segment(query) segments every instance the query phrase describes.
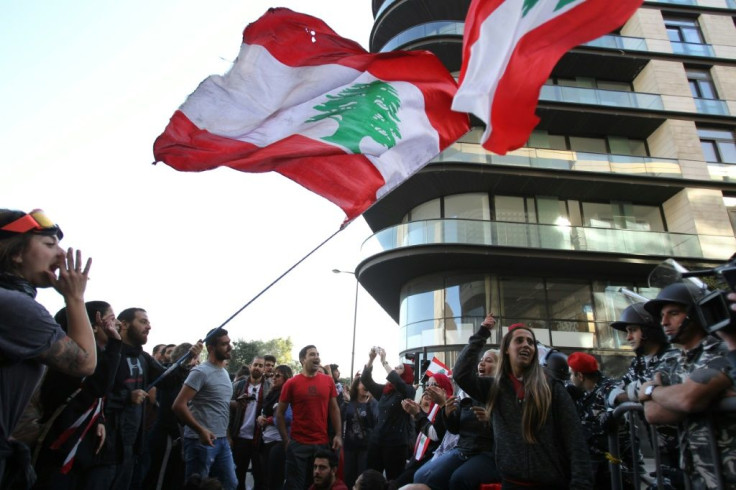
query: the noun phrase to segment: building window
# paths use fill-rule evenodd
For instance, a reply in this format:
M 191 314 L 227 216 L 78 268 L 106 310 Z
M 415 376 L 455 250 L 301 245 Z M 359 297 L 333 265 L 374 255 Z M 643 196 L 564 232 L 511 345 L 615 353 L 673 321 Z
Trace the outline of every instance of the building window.
M 717 129 L 713 128 L 698 128 L 698 135 L 700 139 L 705 161 L 711 163 L 721 163 L 736 164 L 736 143 L 734 139 L 734 132 L 730 130 Z
M 650 155 L 647 144 L 645 140 L 633 139 L 624 137 L 609 135 L 607 139 L 610 154 L 621 155 L 645 157 Z
M 697 19 L 687 18 L 663 18 L 670 42 L 673 42 L 699 44 L 704 44 L 704 40 L 698 24 Z
M 724 196 L 723 201 L 724 199 L 724 204 L 728 213 L 734 234 L 736 234 L 736 197 Z
M 494 196 L 495 219 L 496 221 L 524 223 L 529 222 L 534 222 L 537 220 L 529 220 L 529 215 L 527 205 L 527 201 L 525 198 L 516 196 Z
M 473 194 L 464 194 L 448 196 L 444 197 L 444 205 L 443 218 L 483 220 L 490 221 L 490 211 L 488 194 L 475 193 Z
M 602 80 L 589 77 L 561 78 L 563 77 L 552 77 L 546 81 L 546 85 L 554 85 L 570 87 L 606 90 L 629 92 L 633 91 L 632 83 L 612 80 Z
M 712 78 L 708 69 L 687 68 L 686 71 L 688 81 L 693 97 L 705 99 L 716 99 L 718 98 Z
M 595 228 L 622 229 L 662 232 L 666 231 L 665 221 L 660 207 L 626 202 L 584 202 L 560 199 L 554 196 L 536 196 L 532 197 L 500 195 L 489 196 L 483 193 L 471 193 L 447 196 L 432 200 L 415 207 L 402 222 L 407 223 L 433 219 L 487 221 L 510 223 L 524 223 L 563 226 L 579 226 Z M 468 230 L 453 230 L 450 222 L 446 226 L 445 233 L 464 233 L 463 241 L 472 241 L 472 236 L 467 236 Z M 413 230 L 410 225 L 409 233 L 425 233 L 424 227 Z M 513 229 L 522 234 L 528 233 L 525 228 Z M 735 150 L 731 140 L 731 152 Z M 477 243 L 488 243 L 488 241 L 481 241 Z
M 409 216 L 409 221 L 417 221 L 435 219 L 439 219 L 442 217 L 441 208 L 441 199 L 436 199 L 420 204 L 411 210 Z
M 499 316 L 499 324 L 504 327 L 520 321 L 533 328 L 539 340 L 547 346 L 567 348 L 620 348 L 625 345 L 624 336 L 617 336 L 608 324 L 615 319 L 630 302 L 620 291 L 620 285 L 635 292 L 635 285 L 593 284 L 589 281 L 561 278 L 506 276 L 501 277 L 491 274 L 468 274 L 446 273 L 416 278 L 402 287 L 401 298 L 400 330 L 405 333 L 406 343 L 401 345 L 406 349 L 438 348 L 441 352 L 444 346 L 464 345 L 479 326 L 488 311 L 492 311 Z M 493 331 L 490 342 L 497 345 L 503 330 Z
M 570 136 L 569 139 L 570 150 L 581 152 L 604 153 L 608 153 L 607 143 L 605 138 L 584 137 L 576 136 Z
M 600 203 L 583 202 L 583 223 L 585 227 L 620 229 L 629 229 L 646 231 L 661 232 L 665 231 L 661 210 L 658 206 L 637 205 L 622 202 Z
M 551 134 L 545 130 L 534 130 L 525 146 L 532 148 L 537 148 L 595 153 L 634 156 L 650 156 L 646 141 L 613 135 L 603 136 L 576 136 Z

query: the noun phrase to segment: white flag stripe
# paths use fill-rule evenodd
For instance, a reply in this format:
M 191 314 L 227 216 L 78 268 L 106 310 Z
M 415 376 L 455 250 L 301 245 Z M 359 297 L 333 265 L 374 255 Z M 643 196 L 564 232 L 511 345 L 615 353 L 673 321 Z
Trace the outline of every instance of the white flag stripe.
M 342 87 L 361 75 L 360 71 L 336 64 L 301 67 L 290 67 L 277 60 L 263 46 L 242 44 L 239 58 L 229 72 L 222 76 L 216 75 L 206 78 L 180 108 L 189 119 L 199 127 L 217 135 L 252 143 L 262 147 L 279 140 L 293 132 L 293 127 L 272 127 L 266 132 L 262 124 L 285 110 L 315 99 L 329 90 Z
M 401 122 L 400 126 L 401 138 L 394 147 L 387 150 L 382 147 L 378 152 L 378 145 L 371 138 L 364 138 L 361 149 L 366 142 L 376 150 L 368 151 L 364 154 L 378 170 L 384 178 L 385 184 L 377 190 L 376 197 L 379 199 L 396 187 L 417 171 L 441 151 L 438 133 L 425 116 L 425 111 L 423 94 L 415 85 L 405 82 L 390 82 L 398 92 L 402 103 L 397 115 Z M 380 155 L 380 159 L 373 156 Z
M 198 126 L 214 134 L 264 147 L 297 133 L 328 145 L 339 146 L 321 139 L 336 133 L 339 122 L 329 117 L 312 123 L 306 120 L 321 113 L 313 108 L 327 101 L 327 95 L 335 96 L 345 89 L 357 83 L 368 84 L 377 80 L 372 74 L 336 64 L 301 67 L 287 66 L 276 59 L 261 45 L 243 45 L 241 49 L 242 58 L 225 76 L 209 76 L 180 109 Z M 405 180 L 439 152 L 439 136 L 426 117 L 423 94 L 415 85 L 405 82 L 390 82 L 402 103 L 397 113 L 401 135 L 394 147 L 387 149 L 368 136 L 364 137 L 360 144 L 361 151 L 381 173 L 386 183 L 377 190 L 376 197 L 380 198 Z M 314 81 L 329 81 L 329 92 L 325 92 L 324 82 L 321 86 Z M 258 71 L 253 68 L 252 63 L 257 63 Z
M 395 187 L 469 129 L 467 114 L 451 111 L 450 104 L 457 87 L 451 75 L 434 54 L 426 51 L 370 54 L 355 43 L 338 36 L 319 19 L 282 8 L 273 8 L 246 28 L 239 58 L 227 74 L 206 78 L 173 116 L 165 130 L 154 142 L 154 157 L 177 170 L 198 172 L 226 165 L 244 172 L 276 171 L 340 206 L 350 221 L 367 209 L 376 199 Z M 304 33 L 305 25 L 313 26 L 320 43 L 306 43 Z

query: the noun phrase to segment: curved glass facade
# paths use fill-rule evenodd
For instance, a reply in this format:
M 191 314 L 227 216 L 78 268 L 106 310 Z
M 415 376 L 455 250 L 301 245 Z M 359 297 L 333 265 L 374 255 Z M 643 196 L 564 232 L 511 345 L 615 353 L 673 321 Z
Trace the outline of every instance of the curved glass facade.
M 602 90 L 574 87 L 552 86 L 546 85 L 542 87 L 540 94 L 540 100 L 546 101 L 565 102 L 577 104 L 588 104 L 617 107 L 624 107 L 637 109 L 656 110 L 664 110 L 661 96 L 656 94 L 651 94 L 619 91 L 613 90 Z
M 441 176 L 425 175 L 428 191 L 413 185 L 411 198 L 382 205 L 401 207 L 384 214 L 380 203 L 365 216 L 375 233 L 363 243 L 361 269 L 376 268 L 365 280 L 399 324 L 400 351 L 426 360 L 435 355 L 450 366 L 489 311 L 500 319 L 489 343 L 497 345 L 509 324 L 522 322 L 532 327 L 541 343 L 567 351 L 592 350 L 607 363 L 631 353 L 623 334 L 608 327 L 631 301 L 619 291 L 622 287 L 652 298 L 657 292 L 646 287 L 635 266 L 618 268 L 617 256 L 628 262 L 675 256 L 693 262 L 726 260 L 734 250 L 736 218 L 728 219 L 720 200 L 730 189 L 714 182 L 736 182 L 736 165 L 729 165 L 733 135 L 709 134 L 729 130 L 734 109 L 725 102 L 734 99 L 718 93 L 714 80 L 725 80 L 727 61 L 733 59 L 731 36 L 725 36 L 718 9 L 733 8 L 734 0 L 651 0 L 647 12 L 637 14 L 618 31 L 587 42 L 564 59 L 540 92 L 542 122 L 523 147 L 501 156 L 486 151 L 479 144 L 480 128 L 475 128 L 432 160 L 439 168 L 460 164 L 446 185 Z M 415 18 L 409 0 L 385 0 L 377 5 L 371 50 L 430 49 L 448 57 L 462 39 L 464 23 L 438 6 Z M 659 92 L 666 83 L 702 83 L 692 72 L 705 72 L 713 90 L 669 95 Z M 583 185 L 587 179 L 602 187 L 608 181 L 617 187 L 598 192 Z M 584 121 L 569 116 L 582 106 L 592 115 Z M 564 269 L 558 258 L 572 258 L 579 270 Z M 490 169 L 494 175 L 470 184 L 473 177 Z M 534 181 L 538 174 L 546 180 L 560 174 L 561 182 Z M 392 266 L 401 272 L 394 277 L 381 277 Z M 623 193 L 626 182 L 641 186 Z M 704 156 L 698 155 L 696 128 Z M 685 5 L 673 10 L 666 5 Z M 658 65 L 646 66 L 654 58 Z
M 498 155 L 485 151 L 478 143 L 456 142 L 434 158 L 432 162 L 453 162 L 507 165 L 524 167 L 587 172 L 598 172 L 618 174 L 645 175 L 655 177 L 682 178 L 682 170 L 677 159 L 660 158 L 620 154 L 600 153 L 550 148 L 541 148 L 525 147 L 511 151 L 504 155 Z
M 386 52 L 394 50 L 414 41 L 422 40 L 423 41 L 429 38 L 437 36 L 447 36 L 449 35 L 463 37 L 464 22 L 452 21 L 436 21 L 414 26 L 402 32 L 389 40 L 380 50 L 380 52 Z
M 508 277 L 491 273 L 475 274 L 447 272 L 416 278 L 402 288 L 400 299 L 400 348 L 403 353 L 426 349 L 430 352 L 456 352 L 458 346 L 465 345 L 472 334 L 480 325 L 489 310 L 499 318 L 497 330 L 492 333 L 490 344 L 498 344 L 508 325 L 519 322 L 525 323 L 533 328 L 539 341 L 546 345 L 559 348 L 612 350 L 629 349 L 624 334 L 613 329 L 609 325 L 630 302 L 619 292 L 622 287 L 646 296 L 654 296 L 654 291 L 632 284 L 616 284 L 600 281 L 585 281 L 555 277 Z
M 534 224 L 509 221 L 488 221 L 449 219 L 438 219 L 407 223 L 386 228 L 368 238 L 362 245 L 361 256 L 367 258 L 383 251 L 423 245 L 462 244 L 570 251 L 580 251 L 614 253 L 649 256 L 653 255 L 686 257 L 695 259 L 726 260 L 732 252 L 733 237 L 725 235 L 706 235 L 663 233 L 648 231 L 585 227 L 573 227 L 568 224 Z

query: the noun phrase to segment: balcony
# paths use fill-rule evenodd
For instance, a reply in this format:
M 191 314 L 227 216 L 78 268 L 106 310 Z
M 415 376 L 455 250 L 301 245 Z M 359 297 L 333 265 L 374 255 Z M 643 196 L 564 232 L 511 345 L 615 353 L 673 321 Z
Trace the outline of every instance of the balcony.
M 608 34 L 583 44 L 584 46 L 631 51 L 640 51 L 645 52 L 649 51 L 645 38 L 627 37 L 618 35 Z
M 734 54 L 732 48 L 727 46 L 693 43 L 670 41 L 672 52 L 662 46 L 658 49 L 649 46 L 646 39 L 609 34 L 580 45 L 591 47 L 602 48 L 619 52 L 624 51 L 640 52 L 669 57 L 673 54 L 694 57 L 723 57 L 729 59 L 734 59 Z M 397 49 L 413 49 L 411 43 L 437 37 L 456 37 L 462 39 L 464 28 L 464 22 L 455 20 L 446 20 L 420 24 L 407 29 L 390 39 L 380 48 L 379 52 L 386 52 Z M 388 4 L 395 3 L 389 0 Z M 720 49 L 718 54 L 716 48 Z
M 714 180 L 731 183 L 736 183 L 736 165 L 732 164 L 709 162 L 707 164 L 710 177 Z
M 381 5 L 379 9 L 374 17 L 376 19 L 378 19 L 387 8 L 398 1 L 400 0 L 385 0 Z
M 727 259 L 732 250 L 733 236 L 712 236 L 620 229 L 598 228 L 573 226 L 453 219 L 437 219 L 400 224 L 380 231 L 367 239 L 360 248 L 363 260 L 382 252 L 424 245 L 473 245 L 489 247 L 507 247 L 561 251 L 610 253 L 645 256 L 677 257 L 695 259 L 706 259 L 703 250 L 722 250 L 722 257 L 707 257 L 707 259 Z
M 563 102 L 568 103 L 592 105 L 599 105 L 613 107 L 624 107 L 634 109 L 657 110 L 663 110 L 664 106 L 660 95 L 652 94 L 607 90 L 574 87 L 551 85 L 544 85 L 540 93 L 540 101 Z
M 715 52 L 712 46 L 708 44 L 690 43 L 670 41 L 674 54 L 701 57 L 715 57 Z
M 675 5 L 696 6 L 709 8 L 728 9 L 732 9 L 736 8 L 736 1 L 732 0 L 647 0 L 646 3 L 662 4 Z
M 530 168 L 594 172 L 615 174 L 638 175 L 653 177 L 682 178 L 682 171 L 678 161 L 673 159 L 639 156 L 619 155 L 533 148 L 521 148 L 502 156 L 485 151 L 480 145 L 469 143 L 455 143 L 438 155 L 432 162 L 453 162 L 516 166 Z
M 385 45 L 381 47 L 380 52 L 388 52 L 400 48 L 404 49 L 409 44 L 414 41 L 425 40 L 428 38 L 450 36 L 458 38 L 458 42 L 461 42 L 465 23 L 456 21 L 439 21 L 437 22 L 430 22 L 412 27 L 391 38 Z
M 724 100 L 712 99 L 694 98 L 696 112 L 703 114 L 714 115 L 722 115 L 726 116 L 731 115 L 727 104 Z

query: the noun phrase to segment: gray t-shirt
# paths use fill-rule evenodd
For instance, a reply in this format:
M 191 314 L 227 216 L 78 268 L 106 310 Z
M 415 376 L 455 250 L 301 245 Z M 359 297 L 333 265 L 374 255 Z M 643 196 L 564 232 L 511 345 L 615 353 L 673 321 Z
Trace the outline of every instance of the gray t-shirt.
M 201 425 L 209 430 L 218 438 L 227 436 L 227 432 L 229 417 L 229 405 L 233 390 L 231 381 L 227 372 L 224 368 L 216 366 L 208 361 L 191 370 L 184 384 L 198 392 L 190 402 L 189 407 L 195 419 Z M 187 426 L 184 431 L 184 438 L 199 438 L 198 434 Z
M 7 440 L 17 423 L 42 375 L 43 365 L 34 359 L 50 348 L 52 344 L 62 339 L 65 334 L 46 309 L 25 293 L 0 288 L 0 447 Z

